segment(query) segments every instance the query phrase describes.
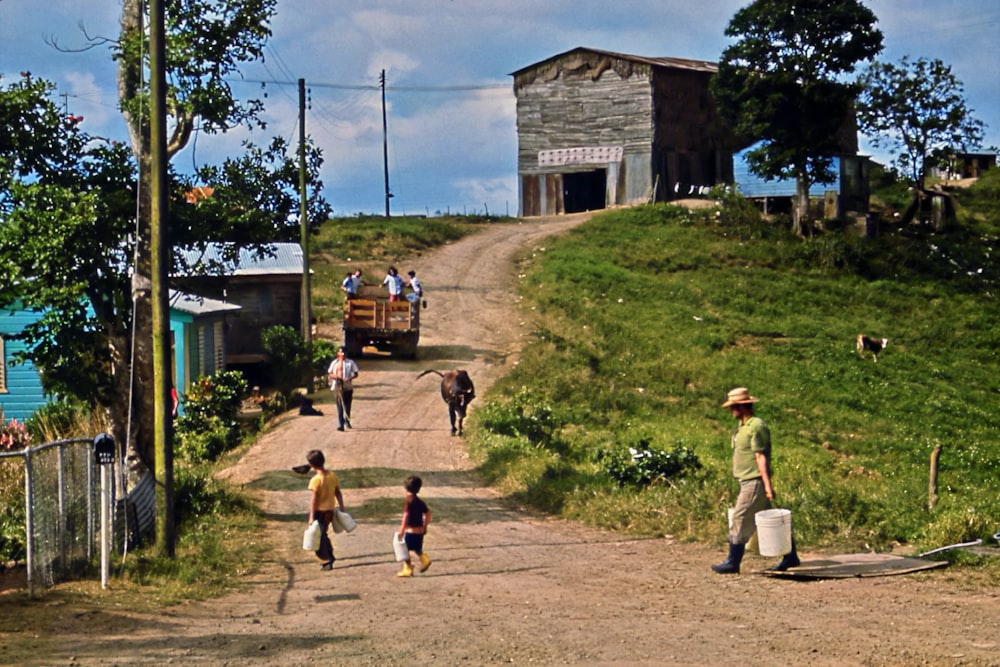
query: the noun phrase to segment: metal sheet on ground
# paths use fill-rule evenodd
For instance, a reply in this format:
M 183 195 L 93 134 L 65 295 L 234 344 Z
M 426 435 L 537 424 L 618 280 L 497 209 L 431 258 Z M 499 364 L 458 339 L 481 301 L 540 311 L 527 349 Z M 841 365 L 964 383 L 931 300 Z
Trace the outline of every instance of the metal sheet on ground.
M 784 571 L 764 571 L 766 575 L 796 579 L 814 579 L 876 577 L 905 574 L 949 565 L 947 561 L 933 561 L 917 558 L 904 557 L 887 554 L 864 553 L 827 556 L 822 559 L 803 561 L 800 566 Z

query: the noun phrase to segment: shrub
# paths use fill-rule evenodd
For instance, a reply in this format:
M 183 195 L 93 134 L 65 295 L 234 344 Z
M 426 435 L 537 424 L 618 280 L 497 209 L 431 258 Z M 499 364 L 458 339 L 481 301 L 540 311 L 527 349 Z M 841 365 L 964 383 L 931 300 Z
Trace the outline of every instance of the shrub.
M 327 370 L 332 362 L 336 357 L 336 353 L 339 346 L 326 340 L 313 342 L 312 355 L 314 377 L 326 379 Z
M 268 366 L 278 390 L 284 396 L 289 396 L 295 388 L 302 385 L 312 366 L 310 359 L 311 350 L 300 334 L 293 328 L 279 325 L 264 329 L 262 333 L 262 343 L 270 359 Z
M 672 479 L 683 476 L 689 472 L 701 468 L 701 463 L 693 451 L 677 443 L 671 452 L 658 449 L 651 449 L 649 440 L 641 440 L 633 447 L 629 447 L 627 452 L 620 450 L 611 451 L 599 450 L 597 454 L 598 461 L 602 464 L 605 472 L 618 482 L 619 486 L 637 486 L 670 485 Z
M 209 377 L 203 377 L 193 384 L 185 396 L 185 414 L 177 419 L 175 425 L 178 452 L 182 458 L 192 461 L 214 460 L 221 454 L 239 443 L 241 436 L 238 417 L 247 388 L 247 382 L 239 371 L 228 371 Z
M 14 457 L 0 459 L 0 498 L 5 499 L 0 506 L 0 563 L 12 560 L 22 560 L 26 555 L 25 531 L 24 465 L 22 459 Z M 31 439 L 25 426 L 16 420 L 5 423 L 0 420 L 0 452 L 15 452 L 23 449 L 31 444 Z
M 555 432 L 559 424 L 550 406 L 536 399 L 527 388 L 523 388 L 509 401 L 502 403 L 490 403 L 477 413 L 477 418 L 483 428 L 496 434 L 511 437 L 523 437 L 534 445 L 548 446 L 553 440 Z

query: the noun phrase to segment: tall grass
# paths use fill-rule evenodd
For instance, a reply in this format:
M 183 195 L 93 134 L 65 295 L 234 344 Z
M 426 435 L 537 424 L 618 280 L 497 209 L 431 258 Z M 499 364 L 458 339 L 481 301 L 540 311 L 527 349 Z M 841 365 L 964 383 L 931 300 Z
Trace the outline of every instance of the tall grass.
M 728 389 L 743 384 L 761 399 L 757 412 L 771 425 L 779 505 L 792 508 L 799 540 L 813 547 L 886 549 L 900 543 L 919 550 L 991 535 L 1000 529 L 1000 447 L 995 438 L 1000 314 L 996 310 L 997 263 L 989 249 L 990 224 L 945 238 L 903 229 L 873 240 L 835 234 L 800 240 L 743 208 L 701 213 L 655 205 L 602 214 L 524 262 L 522 294 L 535 315 L 536 335 L 514 372 L 491 388 L 487 403 L 516 405 L 521 414 L 543 407 L 553 433 L 543 442 L 512 435 L 483 421 L 496 413 L 495 406 L 472 415 L 471 443 L 485 470 L 507 493 L 567 516 L 647 534 L 670 534 L 683 539 L 724 540 L 725 509 L 733 499 L 729 439 L 733 419 L 720 406 Z M 601 466 L 598 451 L 629 448 L 642 440 L 668 452 L 678 446 L 691 449 L 704 467 L 671 484 L 647 488 L 619 487 Z M 891 340 L 877 364 L 857 356 L 853 340 L 861 332 Z M 927 510 L 929 456 L 936 445 L 943 446 L 937 506 Z M 958 257 L 972 257 L 986 269 L 976 274 Z

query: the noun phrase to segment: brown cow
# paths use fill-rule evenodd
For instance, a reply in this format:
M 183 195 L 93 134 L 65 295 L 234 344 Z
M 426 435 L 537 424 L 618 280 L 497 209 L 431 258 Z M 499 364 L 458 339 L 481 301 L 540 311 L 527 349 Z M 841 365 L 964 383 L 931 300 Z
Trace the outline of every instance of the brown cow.
M 443 372 L 435 370 L 427 370 L 420 374 L 417 379 L 433 372 L 441 377 L 441 394 L 449 409 L 449 415 L 452 435 L 462 435 L 462 428 L 468 405 L 475 397 L 475 392 L 473 383 L 466 370 L 454 370 Z

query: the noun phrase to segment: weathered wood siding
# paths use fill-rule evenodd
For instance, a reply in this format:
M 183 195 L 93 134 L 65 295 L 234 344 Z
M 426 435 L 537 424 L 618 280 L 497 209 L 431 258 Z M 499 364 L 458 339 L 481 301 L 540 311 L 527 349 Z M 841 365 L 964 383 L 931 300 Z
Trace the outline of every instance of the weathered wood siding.
M 566 182 L 586 183 L 589 189 L 599 180 L 565 179 L 560 176 L 589 170 L 605 177 L 605 206 L 685 197 L 693 187 L 714 185 L 732 179 L 731 154 L 736 142 L 724 129 L 716 113 L 708 85 L 715 67 L 712 63 L 666 58 L 650 58 L 579 48 L 515 72 L 514 89 L 517 102 L 518 158 L 521 215 L 557 214 L 581 198 Z M 539 152 L 578 149 L 582 147 L 620 148 L 620 158 L 603 162 L 576 160 L 560 164 L 540 164 Z
M 31 416 L 34 412 L 47 403 L 38 371 L 30 362 L 10 367 L 10 363 L 15 353 L 24 349 L 24 343 L 10 339 L 10 335 L 19 333 L 29 324 L 38 320 L 39 314 L 25 310 L 18 310 L 14 312 L 0 312 L 0 362 L 3 366 L 0 370 L 0 410 L 5 420 L 16 419 L 22 421 Z
M 655 132 L 653 139 L 655 170 L 654 177 L 659 174 L 657 199 L 679 198 L 691 194 L 692 189 L 732 181 L 732 156 L 735 140 L 725 129 L 717 114 L 709 88 L 711 73 L 678 69 L 655 68 L 653 82 L 653 108 Z
M 263 330 L 276 325 L 288 326 L 298 331 L 301 325 L 301 275 L 278 274 L 272 275 L 185 278 L 176 281 L 182 290 L 242 306 L 240 310 L 226 316 L 225 351 L 227 363 L 251 363 L 263 361 L 265 357 L 261 336 Z M 221 341 L 214 341 L 216 332 L 202 331 L 199 339 L 192 342 L 199 347 L 200 367 L 196 372 L 212 372 L 207 366 L 222 366 L 216 356 L 222 352 Z
M 517 100 L 518 170 L 521 177 L 522 214 L 560 213 L 561 191 L 553 192 L 554 179 L 545 179 L 546 174 L 608 169 L 608 205 L 623 203 L 633 195 L 643 196 L 650 186 L 650 158 L 653 128 L 652 121 L 651 66 L 582 51 L 518 75 L 515 80 L 515 93 Z M 563 149 L 584 146 L 621 146 L 624 150 L 623 161 L 627 164 L 639 162 L 641 169 L 621 168 L 621 164 L 568 164 L 555 167 L 540 167 L 538 157 L 540 151 Z

